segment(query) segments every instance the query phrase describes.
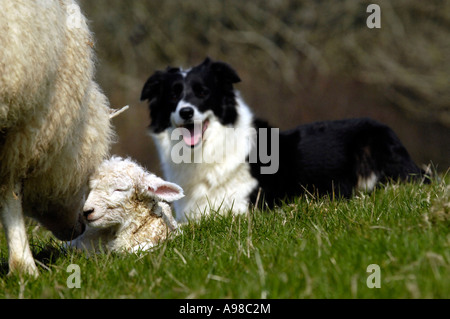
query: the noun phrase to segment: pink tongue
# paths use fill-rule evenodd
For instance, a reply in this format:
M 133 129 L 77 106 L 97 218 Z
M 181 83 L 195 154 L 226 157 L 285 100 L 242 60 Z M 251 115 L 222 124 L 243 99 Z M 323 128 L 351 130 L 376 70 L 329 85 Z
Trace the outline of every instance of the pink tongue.
M 183 130 L 183 139 L 185 143 L 189 146 L 194 146 L 198 144 L 202 137 L 202 129 L 201 125 L 195 125 L 191 128 L 189 128 L 189 131 Z

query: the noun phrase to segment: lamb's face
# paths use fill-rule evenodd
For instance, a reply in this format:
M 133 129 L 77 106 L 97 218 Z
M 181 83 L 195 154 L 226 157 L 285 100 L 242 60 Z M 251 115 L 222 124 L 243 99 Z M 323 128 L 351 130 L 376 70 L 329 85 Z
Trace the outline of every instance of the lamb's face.
M 110 171 L 101 171 L 90 181 L 90 192 L 84 206 L 84 216 L 89 226 L 96 228 L 105 228 L 113 226 L 123 224 L 128 217 L 132 199 L 135 193 L 135 184 L 131 176 L 125 173 L 128 171 L 120 171 L 116 172 Z
M 184 196 L 182 190 L 178 185 L 167 182 L 152 174 L 147 172 L 137 164 L 131 160 L 114 157 L 102 163 L 97 172 L 90 180 L 90 192 L 84 206 L 83 213 L 86 221 L 88 225 L 94 228 L 107 228 L 125 224 L 129 220 L 133 219 L 133 208 L 137 199 L 147 201 L 149 206 L 161 200 L 170 202 L 178 199 Z

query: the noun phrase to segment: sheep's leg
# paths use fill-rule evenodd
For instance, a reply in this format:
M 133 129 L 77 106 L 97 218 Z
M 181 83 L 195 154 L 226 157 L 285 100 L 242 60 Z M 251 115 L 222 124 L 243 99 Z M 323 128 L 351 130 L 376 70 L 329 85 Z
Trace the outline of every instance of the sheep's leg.
M 20 186 L 14 189 L 7 192 L 6 197 L 0 212 L 2 220 L 3 226 L 5 230 L 9 253 L 9 273 L 19 272 L 20 273 L 25 273 L 38 277 L 38 270 L 36 266 L 29 246 L 22 209 Z

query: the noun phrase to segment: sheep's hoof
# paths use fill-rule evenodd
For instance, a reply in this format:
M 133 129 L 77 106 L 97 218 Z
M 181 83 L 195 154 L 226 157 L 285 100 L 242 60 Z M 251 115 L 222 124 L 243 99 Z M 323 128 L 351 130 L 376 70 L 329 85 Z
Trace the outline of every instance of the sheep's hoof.
M 9 271 L 7 275 L 8 276 L 12 276 L 17 274 L 22 275 L 28 275 L 32 277 L 36 278 L 39 276 L 39 272 L 34 260 L 30 261 L 24 261 L 18 262 L 11 260 L 9 262 Z

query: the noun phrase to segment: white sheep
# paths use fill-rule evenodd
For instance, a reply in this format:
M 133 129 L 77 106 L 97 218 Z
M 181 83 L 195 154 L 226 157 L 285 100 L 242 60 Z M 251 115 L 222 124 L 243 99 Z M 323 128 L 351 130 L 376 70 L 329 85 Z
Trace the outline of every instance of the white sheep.
M 114 155 L 112 158 L 103 162 L 90 180 L 90 192 L 84 206 L 84 217 L 87 223 L 86 230 L 81 236 L 71 242 L 70 246 L 89 251 L 97 251 L 101 250 L 134 252 L 148 250 L 167 238 L 177 228 L 177 224 L 172 215 L 171 207 L 167 204 L 183 197 L 183 191 L 178 185 L 164 181 L 155 175 L 148 172 L 138 164 L 130 159 L 123 159 Z
M 92 35 L 78 5 L 72 0 L 20 1 L 0 0 L 0 196 L 0 214 L 6 234 L 9 253 L 9 272 L 19 271 L 37 276 L 38 272 L 29 247 L 23 215 L 32 216 L 50 230 L 60 239 L 69 240 L 78 236 L 84 229 L 83 221 L 79 218 L 84 202 L 89 177 L 108 155 L 113 133 L 110 121 L 110 110 L 107 99 L 94 81 L 94 57 Z

